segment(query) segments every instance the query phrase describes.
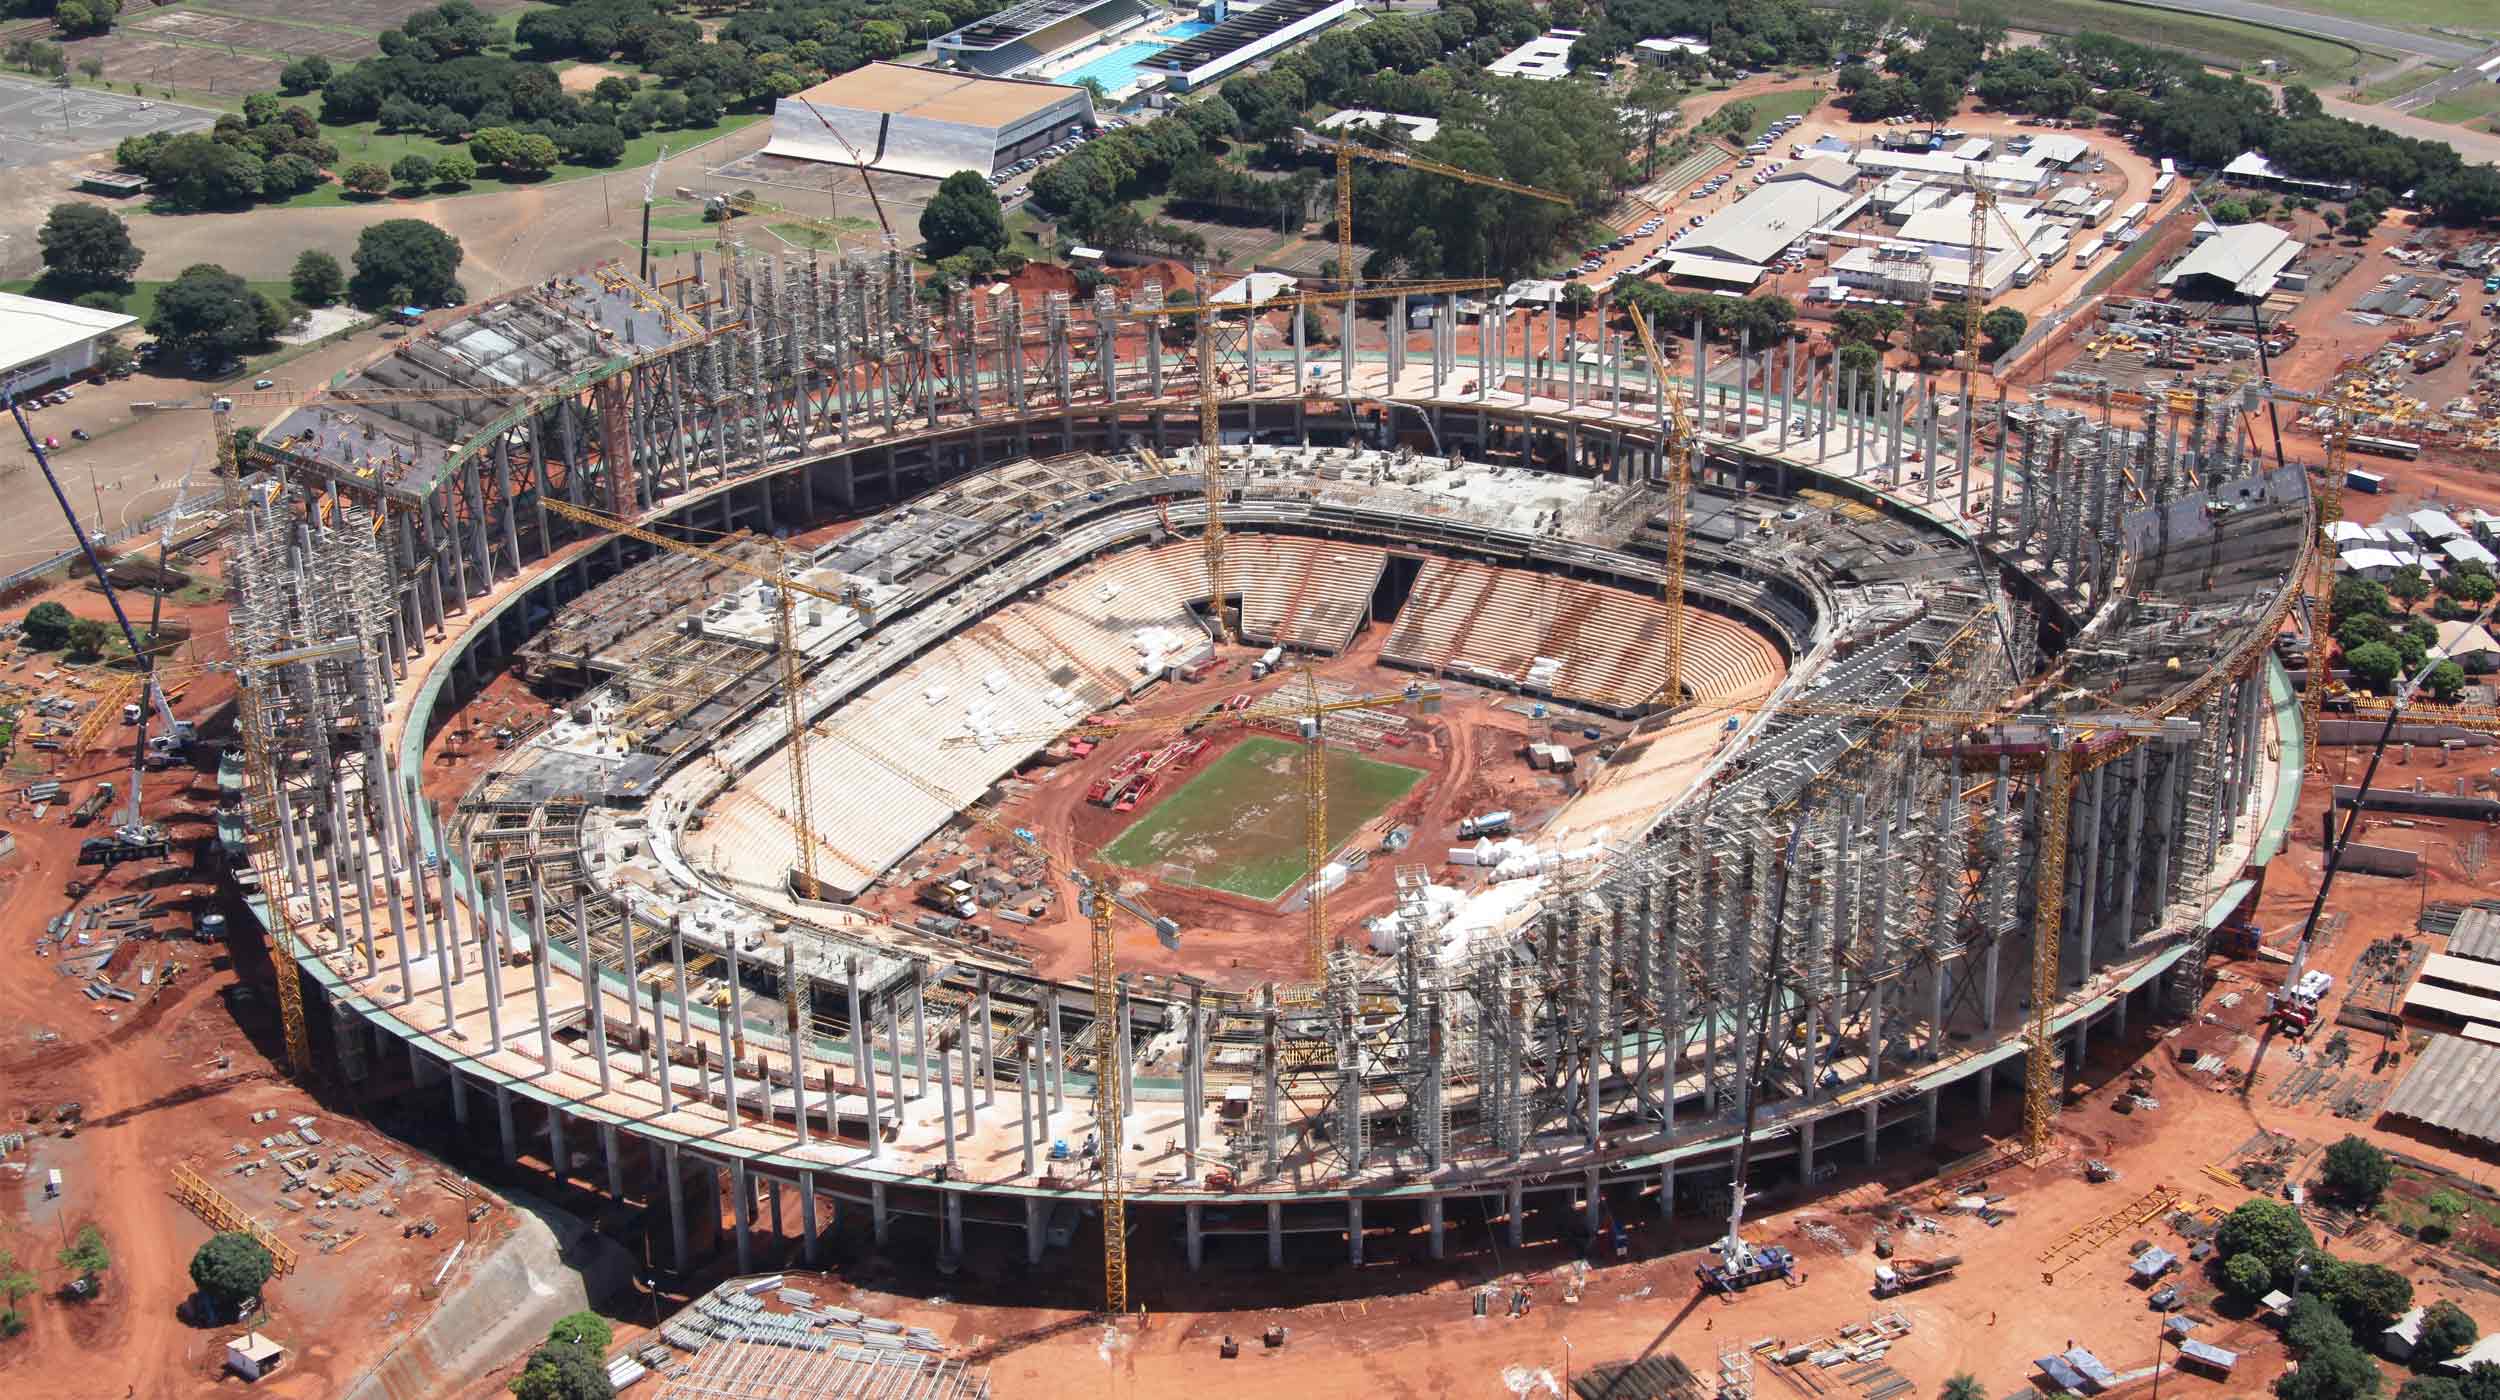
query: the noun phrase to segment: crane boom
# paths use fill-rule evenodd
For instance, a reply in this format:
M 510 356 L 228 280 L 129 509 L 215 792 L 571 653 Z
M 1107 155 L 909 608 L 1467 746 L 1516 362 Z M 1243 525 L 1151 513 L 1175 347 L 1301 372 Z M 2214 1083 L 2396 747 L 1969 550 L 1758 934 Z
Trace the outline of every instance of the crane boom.
M 1691 462 L 1696 440 L 1678 388 L 1669 374 L 1648 320 L 1638 306 L 1629 306 L 1631 317 L 1649 364 L 1649 372 L 1659 394 L 1672 413 L 1673 435 L 1668 445 L 1669 483 L 1669 522 L 1662 592 L 1667 615 L 1666 664 L 1660 702 L 1672 711 L 1682 701 L 1682 673 L 1687 635 L 1685 592 L 1691 485 Z
M 866 160 L 857 148 L 805 96 L 797 96 L 797 100 L 813 115 L 850 157 L 860 176 L 883 234 L 884 245 L 890 251 L 898 249 L 900 244 L 878 194 Z
M 1311 147 L 1335 155 L 1339 260 L 1338 279 L 1349 291 L 1359 285 L 1360 277 L 1352 262 L 1353 235 L 1352 162 L 1359 158 L 1426 172 L 1476 185 L 1574 208 L 1577 202 L 1566 195 L 1415 156 L 1323 137 L 1304 129 L 1297 134 Z

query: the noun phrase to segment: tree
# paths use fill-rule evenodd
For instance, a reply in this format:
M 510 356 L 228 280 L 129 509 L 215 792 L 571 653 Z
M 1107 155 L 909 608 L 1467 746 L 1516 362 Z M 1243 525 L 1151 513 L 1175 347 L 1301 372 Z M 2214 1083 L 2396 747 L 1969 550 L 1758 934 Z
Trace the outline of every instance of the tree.
M 81 1297 L 93 1298 L 99 1288 L 101 1275 L 111 1267 L 111 1256 L 100 1231 L 93 1223 L 82 1226 L 72 1243 L 59 1251 L 57 1261 L 61 1266 L 77 1271 Z
M 290 291 L 295 300 L 308 306 L 326 306 L 336 303 L 345 288 L 345 274 L 339 262 L 328 253 L 315 249 L 306 249 L 296 260 L 290 273 Z
M 2328 1148 L 2324 1158 L 2321 1180 L 2326 1187 L 2357 1207 L 2374 1206 L 2393 1177 L 2393 1166 L 2384 1152 L 2357 1136 L 2348 1134 Z
M 1006 243 L 1003 215 L 995 192 L 980 175 L 969 171 L 959 171 L 945 178 L 924 209 L 918 225 L 928 256 L 939 259 L 972 247 L 999 248 Z
M 2273 1393 L 2281 1400 L 2375 1400 L 2383 1388 L 2383 1376 L 2372 1359 L 2348 1341 L 2325 1347 L 2303 1356 L 2298 1369 L 2276 1380 Z
M 21 624 L 24 636 L 39 650 L 56 650 L 66 643 L 69 628 L 76 618 L 59 602 L 47 601 L 34 605 Z
M 2478 605 L 2490 601 L 2497 586 L 2491 574 L 2478 563 L 2468 563 L 2460 566 L 2443 576 L 2439 584 L 2440 591 L 2450 597 L 2466 603 Z
M 97 205 L 73 202 L 54 206 L 38 233 L 46 280 L 57 287 L 80 290 L 129 286 L 144 256 L 131 239 L 127 225 L 118 215 Z
M 462 297 L 455 278 L 464 253 L 456 239 L 429 224 L 415 220 L 395 218 L 362 231 L 353 258 L 355 270 L 348 286 L 351 302 L 369 311 L 409 303 L 432 305 L 456 304 Z
M 533 1352 L 521 1374 L 508 1385 L 517 1400 L 611 1400 L 614 1392 L 600 1354 L 580 1345 L 551 1342 Z
M 2396 1393 L 2395 1400 L 2465 1400 L 2465 1393 L 2458 1381 L 2444 1376 L 2434 1377 L 2425 1376 L 2409 1379 Z M 2419 1357 L 2418 1346 L 2415 1355 Z
M 274 1261 L 266 1249 L 248 1233 L 228 1231 L 215 1235 L 196 1251 L 190 1263 L 190 1275 L 197 1289 L 225 1308 L 233 1311 L 257 1296 L 275 1272 Z
M 1596 303 L 1596 293 L 1584 283 L 1571 282 L 1564 287 L 1561 294 L 1561 303 L 1566 314 L 1574 318 L 1584 315 Z
M 390 173 L 393 180 L 403 186 L 420 189 L 433 182 L 436 172 L 436 165 L 432 159 L 418 154 L 410 154 L 402 157 L 392 165 Z
M 2253 1254 L 2267 1265 L 2274 1286 L 2281 1289 L 2291 1281 L 2295 1267 L 2315 1248 L 2314 1238 L 2295 1208 L 2287 1203 L 2252 1198 L 2231 1212 L 2218 1228 L 2215 1238 L 2216 1248 L 2226 1259 L 2241 1254 Z
M 1988 1390 L 1972 1373 L 1957 1373 L 1946 1382 L 1940 1391 L 1939 1400 L 1988 1400 Z
M 2312 1281 L 2320 1295 L 2329 1301 L 2355 1332 L 2367 1335 L 2383 1330 L 2412 1308 L 2413 1294 L 2411 1282 L 2393 1270 L 2377 1264 L 2335 1260 L 2322 1256 L 2313 1268 Z
M 2472 1317 L 2450 1300 L 2442 1299 L 2429 1306 L 2422 1321 L 2419 1340 L 2410 1359 L 2415 1368 L 2426 1370 L 2471 1348 L 2479 1337 L 2479 1330 Z
M 2397 647 L 2385 642 L 2371 642 L 2346 652 L 2345 661 L 2354 674 L 2374 691 L 2386 692 L 2402 666 L 2403 658 Z
M 2361 577 L 2347 577 L 2336 581 L 2331 596 L 2331 609 L 2334 617 L 2340 619 L 2358 617 L 2382 618 L 2391 612 L 2387 590 L 2376 582 Z
M 262 194 L 273 199 L 281 199 L 319 187 L 325 178 L 320 168 L 304 155 L 289 152 L 267 162 L 262 177 Z
M 597 101 L 612 108 L 622 107 L 631 100 L 639 88 L 638 80 L 628 76 L 610 75 L 600 79 L 594 87 L 593 94 Z
M 333 75 L 331 66 L 326 58 L 316 55 L 289 63 L 281 71 L 278 77 L 279 90 L 286 95 L 301 95 L 309 93 L 327 84 Z
M 0 1337 L 13 1336 L 25 1328 L 25 1319 L 17 1304 L 34 1291 L 37 1285 L 31 1273 L 18 1267 L 13 1254 L 5 1249 L 0 1249 Z
M 391 171 L 376 162 L 356 162 L 346 167 L 342 174 L 342 183 L 348 190 L 361 195 L 376 196 L 386 193 L 392 184 Z
M 475 179 L 478 167 L 471 158 L 464 154 L 454 153 L 437 159 L 434 164 L 434 178 L 439 185 L 451 188 L 465 187 Z
M 2224 1261 L 2222 1268 L 2223 1281 L 2232 1293 L 2251 1300 L 2262 1297 L 2272 1290 L 2272 1272 L 2263 1259 L 2255 1253 L 2234 1256 Z
M 98 342 L 96 353 L 96 368 L 107 375 L 117 377 L 136 366 L 135 354 L 117 333 L 108 335 Z
M 99 620 L 81 617 L 71 622 L 66 635 L 66 652 L 73 656 L 97 656 L 101 654 L 110 636 L 107 626 Z
M 2028 328 L 2028 318 L 2021 312 L 2011 308 L 1998 308 L 1986 312 L 1981 321 L 1981 332 L 1988 342 L 1991 358 L 2000 357 L 2021 341 Z
M 2386 595 L 2409 608 L 2421 602 L 2433 590 L 2420 565 L 2408 565 L 2385 585 Z
M 2461 695 L 2466 686 L 2468 678 L 2462 666 L 2453 660 L 2442 660 L 2431 668 L 2423 683 L 2435 701 L 2445 704 L 2455 702 Z
M 595 1312 L 584 1310 L 561 1317 L 550 1329 L 547 1340 L 551 1343 L 581 1346 L 603 1354 L 613 1342 L 613 1327 Z
M 2347 208 L 2342 223 L 2342 230 L 2345 235 L 2356 240 L 2365 239 L 2383 219 L 2382 211 L 2374 207 L 2356 204 Z
M 187 267 L 178 279 L 160 291 L 147 327 L 167 349 L 192 353 L 214 365 L 270 341 L 285 327 L 286 318 L 268 298 L 253 290 L 243 278 L 211 263 Z
M 105 69 L 105 64 L 100 58 L 90 55 L 80 59 L 76 65 L 80 73 L 92 82 L 99 81 Z

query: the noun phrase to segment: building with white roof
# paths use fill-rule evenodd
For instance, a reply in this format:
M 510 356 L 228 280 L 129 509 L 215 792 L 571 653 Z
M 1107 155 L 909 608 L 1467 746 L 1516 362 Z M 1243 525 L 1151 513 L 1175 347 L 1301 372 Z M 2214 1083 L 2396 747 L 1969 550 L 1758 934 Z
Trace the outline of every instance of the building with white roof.
M 1680 55 L 1687 54 L 1705 58 L 1711 53 L 1711 46 L 1702 39 L 1692 36 L 1643 39 L 1634 45 L 1635 54 L 1644 62 L 1667 63 L 1675 61 Z
M 1799 160 L 1788 165 L 1763 183 L 1768 185 L 1797 180 L 1809 180 L 1837 190 L 1847 190 L 1856 185 L 1860 172 L 1847 160 L 1824 156 L 1818 156 Z
M 2160 284 L 2186 292 L 2215 296 L 2232 295 L 2261 298 L 2272 293 L 2285 270 L 2306 248 L 2280 229 L 2262 223 L 2227 226 L 2195 247 L 2163 276 Z
M 2059 133 L 2035 137 L 2024 155 L 2026 160 L 2062 169 L 2069 167 L 2089 154 L 2089 145 L 2082 138 L 2068 134 Z
M 2468 537 L 2460 536 L 2440 542 L 2440 548 L 2451 565 L 2478 564 L 2489 570 L 2500 564 L 2500 557 L 2481 544 Z
M 51 386 L 94 369 L 97 347 L 103 338 L 139 324 L 133 316 L 9 293 L 0 293 L 0 379 L 14 379 L 21 394 Z
M 1211 294 L 1207 299 L 1210 304 L 1262 303 L 1295 289 L 1299 280 L 1289 275 L 1269 272 L 1252 272 Z
M 2412 533 L 2430 541 L 2442 541 L 2467 534 L 2447 513 L 2425 508 L 2406 514 L 2402 522 Z
M 1979 179 L 1997 193 L 2029 197 L 2037 194 L 2054 182 L 2054 169 L 2026 158 L 1966 161 L 1941 153 L 1918 151 L 1888 151 L 1869 149 L 1856 151 L 1851 159 L 1861 168 L 1882 174 L 1911 173 L 1959 183 L 1967 179 Z
M 2345 183 L 2304 179 L 2291 176 L 2279 169 L 2260 152 L 2250 150 L 2236 157 L 2224 166 L 2222 172 L 2225 177 L 2241 183 L 2321 191 L 2340 194 L 2348 192 L 2356 187 Z
M 2471 674 L 2489 674 L 2500 669 L 2500 638 L 2495 638 L 2488 628 L 2465 619 L 2437 622 L 2438 646 L 2450 658 Z
M 1329 131 L 1344 131 L 1350 129 L 1371 129 L 1395 132 L 1411 144 L 1421 145 L 1432 141 L 1437 135 L 1441 125 L 1439 119 L 1363 109 L 1344 109 L 1321 119 L 1316 123 L 1319 129 Z
M 2382 547 L 2364 547 L 2344 551 L 2340 557 L 2340 565 L 2344 571 L 2363 578 L 2382 581 L 2395 575 L 2403 566 L 2406 561 L 2395 552 Z
M 1553 81 L 1569 76 L 1571 69 L 1569 57 L 1573 45 L 1585 35 L 1583 30 L 1555 29 L 1535 38 L 1488 64 L 1485 70 L 1489 75 L 1535 81 Z
M 1768 183 L 1676 240 L 1674 253 L 1761 265 L 1770 262 L 1790 246 L 1817 229 L 1837 226 L 1864 205 L 1864 198 L 1808 180 Z
M 2340 546 L 2352 544 L 2383 544 L 2386 538 L 2382 532 L 2348 519 L 2331 522 L 2326 528 L 2331 541 Z

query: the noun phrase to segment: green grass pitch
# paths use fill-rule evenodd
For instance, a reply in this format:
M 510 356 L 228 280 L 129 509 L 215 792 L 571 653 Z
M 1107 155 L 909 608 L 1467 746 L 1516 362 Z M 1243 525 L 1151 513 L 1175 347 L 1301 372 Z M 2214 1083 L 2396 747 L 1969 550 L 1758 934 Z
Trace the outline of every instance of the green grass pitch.
M 1171 866 L 1192 872 L 1183 882 L 1269 902 L 1283 896 L 1309 874 L 1299 768 L 1301 745 L 1279 737 L 1256 736 L 1243 741 L 1166 797 L 1101 851 L 1114 865 L 1148 872 Z M 1424 776 L 1417 768 L 1369 760 L 1332 746 L 1328 751 L 1329 839 L 1333 848 L 1412 789 Z

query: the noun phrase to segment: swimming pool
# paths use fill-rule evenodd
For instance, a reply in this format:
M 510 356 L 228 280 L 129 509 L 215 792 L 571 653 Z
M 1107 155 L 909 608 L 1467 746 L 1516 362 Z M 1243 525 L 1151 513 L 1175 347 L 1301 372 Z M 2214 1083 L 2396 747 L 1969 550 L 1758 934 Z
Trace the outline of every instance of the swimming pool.
M 1152 38 L 1135 41 L 1121 46 L 1053 79 L 1062 85 L 1079 86 L 1088 78 L 1098 81 L 1106 92 L 1117 97 L 1140 82 L 1143 62 L 1170 44 L 1191 38 L 1214 27 L 1212 23 L 1203 21 L 1184 21 L 1167 27 Z

